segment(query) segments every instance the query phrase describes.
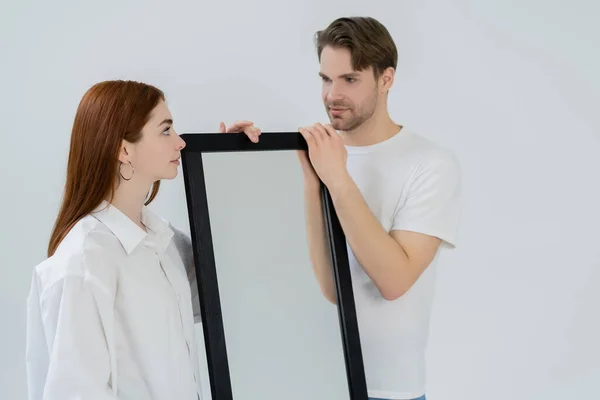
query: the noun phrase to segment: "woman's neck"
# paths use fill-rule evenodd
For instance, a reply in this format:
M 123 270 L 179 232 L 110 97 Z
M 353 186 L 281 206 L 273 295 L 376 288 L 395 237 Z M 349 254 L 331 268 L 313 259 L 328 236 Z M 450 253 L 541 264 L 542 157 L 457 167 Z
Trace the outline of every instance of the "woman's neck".
M 149 190 L 150 189 L 144 186 L 138 185 L 132 182 L 121 182 L 118 186 L 115 191 L 111 204 L 121 211 L 125 215 L 138 225 L 142 230 L 147 231 L 141 220 L 142 214 L 142 210 Z

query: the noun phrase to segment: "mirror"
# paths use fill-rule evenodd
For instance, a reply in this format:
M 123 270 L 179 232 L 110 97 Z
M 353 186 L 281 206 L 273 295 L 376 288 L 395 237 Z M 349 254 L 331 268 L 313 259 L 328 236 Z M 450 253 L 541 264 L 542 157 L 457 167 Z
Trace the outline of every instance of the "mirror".
M 331 230 L 337 221 L 327 211 L 327 196 L 323 196 L 327 224 L 324 228 L 329 234 L 338 292 L 338 305 L 327 300 L 321 291 L 310 261 L 305 224 L 303 175 L 296 150 L 302 150 L 303 140 L 299 134 L 263 134 L 258 144 L 253 144 L 243 135 L 184 135 L 187 146 L 182 155 L 203 323 L 196 325 L 203 340 L 197 344 L 205 347 L 213 399 L 255 400 L 286 399 L 336 400 L 367 399 L 358 340 L 347 340 L 350 336 L 358 339 L 355 312 L 350 283 L 347 254 L 333 250 L 346 245 L 341 229 Z
M 290 151 L 207 154 L 204 158 L 204 170 L 212 235 L 233 395 L 234 399 L 276 399 L 286 392 L 286 398 L 348 400 L 343 348 L 335 306 L 323 297 L 311 268 L 304 225 L 303 202 L 303 184 L 300 167 L 295 153 Z

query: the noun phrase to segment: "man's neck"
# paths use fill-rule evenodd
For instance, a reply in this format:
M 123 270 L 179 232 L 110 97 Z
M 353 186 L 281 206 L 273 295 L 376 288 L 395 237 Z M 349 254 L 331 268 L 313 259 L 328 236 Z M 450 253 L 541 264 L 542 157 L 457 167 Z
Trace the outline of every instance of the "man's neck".
M 345 145 L 352 146 L 367 146 L 382 142 L 389 139 L 394 136 L 400 131 L 402 127 L 395 123 L 386 112 L 379 115 L 375 114 L 354 130 L 346 132 L 347 131 L 339 131 Z

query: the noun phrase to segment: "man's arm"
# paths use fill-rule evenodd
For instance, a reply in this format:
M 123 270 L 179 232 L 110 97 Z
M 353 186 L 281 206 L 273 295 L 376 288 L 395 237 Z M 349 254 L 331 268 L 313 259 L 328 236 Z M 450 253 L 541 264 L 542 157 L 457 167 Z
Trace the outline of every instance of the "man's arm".
M 436 154 L 425 165 L 411 184 L 406 202 L 394 219 L 391 233 L 386 232 L 370 210 L 358 188 L 348 173 L 346 166 L 347 154 L 340 137 L 331 126 L 324 127 L 316 123 L 312 128 L 299 129 L 308 143 L 310 159 L 315 171 L 328 188 L 331 194 L 335 210 L 351 249 L 365 272 L 376 286 L 385 299 L 392 300 L 401 296 L 409 290 L 434 258 L 443 240 L 453 240 L 459 212 L 459 170 L 454 158 L 442 153 Z
M 310 162 L 307 152 L 302 150 L 298 150 L 297 155 L 302 171 L 303 176 L 306 237 L 308 246 L 310 262 L 321 291 L 325 298 L 333 304 L 337 304 L 331 257 L 325 225 L 321 196 L 321 182 Z
M 349 244 L 356 258 L 380 292 L 384 299 L 393 300 L 403 295 L 417 280 L 433 259 L 441 243 L 439 238 L 420 233 L 400 230 L 391 233 L 386 232 L 368 207 L 358 188 L 349 176 L 335 185 L 330 190 L 335 209 Z

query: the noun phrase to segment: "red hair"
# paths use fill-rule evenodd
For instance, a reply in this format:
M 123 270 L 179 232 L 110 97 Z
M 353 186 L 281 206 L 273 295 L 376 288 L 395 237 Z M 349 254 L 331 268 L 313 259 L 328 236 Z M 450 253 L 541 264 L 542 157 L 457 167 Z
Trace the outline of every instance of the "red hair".
M 81 218 L 90 213 L 105 200 L 111 200 L 114 194 L 118 177 L 119 165 L 118 156 L 122 140 L 134 143 L 141 139 L 141 130 L 147 122 L 151 112 L 165 96 L 163 92 L 155 87 L 139 82 L 118 80 L 101 82 L 90 88 L 84 95 L 78 107 L 73 125 L 68 160 L 65 188 L 61 206 L 48 245 L 48 256 L 53 255 L 58 246 L 70 230 Z M 149 204 L 157 196 L 160 181 L 156 181 L 145 204 Z

